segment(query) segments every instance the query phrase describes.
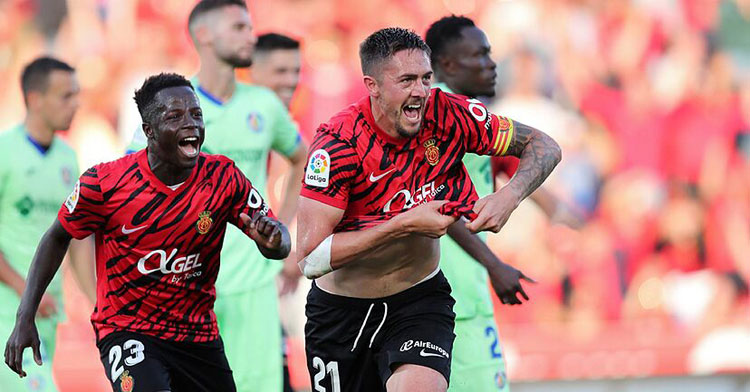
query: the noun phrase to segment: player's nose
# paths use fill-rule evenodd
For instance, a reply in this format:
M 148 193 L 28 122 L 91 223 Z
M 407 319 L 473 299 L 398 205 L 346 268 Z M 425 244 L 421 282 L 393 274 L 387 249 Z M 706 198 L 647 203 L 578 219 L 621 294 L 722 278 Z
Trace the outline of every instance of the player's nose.
M 411 89 L 411 94 L 409 94 L 413 97 L 423 98 L 427 96 L 429 94 L 430 88 L 429 86 L 426 86 L 420 83 L 415 85 L 415 87 Z

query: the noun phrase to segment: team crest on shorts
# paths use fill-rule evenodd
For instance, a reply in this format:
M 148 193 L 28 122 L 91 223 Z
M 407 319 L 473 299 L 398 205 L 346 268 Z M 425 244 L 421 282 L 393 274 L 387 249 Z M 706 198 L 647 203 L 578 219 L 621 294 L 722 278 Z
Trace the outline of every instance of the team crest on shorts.
M 126 369 L 120 377 L 120 388 L 122 392 L 132 392 L 134 387 L 134 381 L 133 377 L 129 375 L 129 371 L 127 370 Z
M 425 157 L 430 165 L 434 166 L 438 163 L 440 156 L 440 151 L 436 144 L 435 139 L 429 139 L 424 143 L 425 151 Z
M 212 225 L 212 218 L 210 217 L 211 211 L 205 211 L 201 213 L 200 212 L 198 221 L 196 223 L 196 227 L 199 234 L 203 235 L 207 233 L 210 229 Z

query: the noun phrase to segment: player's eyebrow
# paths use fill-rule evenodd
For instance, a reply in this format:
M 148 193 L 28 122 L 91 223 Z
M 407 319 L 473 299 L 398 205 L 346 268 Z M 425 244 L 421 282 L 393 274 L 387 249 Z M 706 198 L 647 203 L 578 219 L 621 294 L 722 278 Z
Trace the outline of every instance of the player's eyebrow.
M 419 74 L 411 73 L 406 73 L 398 76 L 397 79 L 400 80 L 415 79 L 420 77 L 420 75 Z M 431 77 L 433 73 L 434 72 L 430 71 L 422 75 L 421 77 Z

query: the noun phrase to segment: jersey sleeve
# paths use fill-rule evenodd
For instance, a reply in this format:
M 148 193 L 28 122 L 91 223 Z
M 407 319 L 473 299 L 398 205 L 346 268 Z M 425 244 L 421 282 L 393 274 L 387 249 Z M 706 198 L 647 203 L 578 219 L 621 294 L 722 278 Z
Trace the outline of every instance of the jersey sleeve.
M 317 131 L 311 146 L 300 195 L 340 209 L 346 209 L 349 197 L 350 185 L 360 165 L 357 153 L 349 144 L 326 132 Z
M 298 131 L 298 127 L 291 117 L 288 111 L 281 101 L 274 97 L 277 101 L 274 103 L 273 136 L 271 148 L 275 151 L 287 157 L 292 156 L 296 151 L 301 141 L 301 137 Z
M 239 228 L 244 227 L 240 217 L 240 213 L 244 213 L 252 218 L 256 214 L 266 215 L 276 217 L 257 189 L 253 187 L 252 183 L 236 165 L 232 163 L 230 169 L 229 177 L 231 183 L 230 188 L 231 192 L 230 199 L 230 207 L 229 222 Z
M 458 132 L 464 143 L 466 151 L 479 155 L 494 156 L 501 156 L 506 154 L 513 138 L 515 130 L 513 119 L 492 114 L 482 102 L 477 99 L 455 94 L 442 93 L 444 104 L 450 106 L 451 110 L 443 111 L 447 113 L 452 113 L 456 118 Z
M 103 194 L 100 184 L 96 166 L 92 167 L 82 174 L 74 186 L 73 190 L 61 207 L 58 213 L 58 220 L 66 231 L 73 237 L 77 239 L 82 239 L 96 232 L 102 228 L 105 222 L 105 216 Z

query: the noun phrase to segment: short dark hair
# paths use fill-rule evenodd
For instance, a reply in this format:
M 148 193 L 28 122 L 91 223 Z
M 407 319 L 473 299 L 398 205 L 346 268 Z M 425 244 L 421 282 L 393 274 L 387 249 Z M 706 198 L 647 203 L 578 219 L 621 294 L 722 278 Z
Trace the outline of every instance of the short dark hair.
M 138 109 L 143 121 L 147 123 L 151 123 L 155 120 L 155 116 L 158 108 L 154 99 L 157 93 L 162 90 L 167 88 L 184 86 L 194 90 L 192 84 L 184 76 L 174 73 L 159 73 L 161 74 L 151 76 L 147 78 L 139 89 L 135 91 L 134 99 L 136 102 Z
M 444 55 L 447 44 L 460 39 L 462 30 L 468 27 L 475 27 L 475 23 L 469 18 L 462 16 L 451 15 L 442 18 L 432 24 L 428 29 L 425 35 L 425 40 L 431 51 L 431 61 L 434 68 L 440 56 Z
M 58 70 L 68 72 L 75 72 L 75 69 L 66 63 L 57 59 L 50 57 L 41 57 L 34 60 L 23 68 L 21 76 L 21 86 L 24 98 L 26 101 L 27 94 L 32 91 L 45 92 L 49 83 L 49 76 L 53 71 Z
M 300 42 L 288 36 L 272 32 L 270 33 L 266 33 L 258 36 L 255 48 L 255 52 L 268 52 L 274 50 L 284 50 L 299 49 L 300 45 Z
M 194 7 L 190 13 L 188 19 L 188 27 L 192 26 L 196 19 L 197 19 L 204 14 L 217 9 L 232 5 L 240 6 L 244 9 L 247 9 L 247 6 L 244 0 L 200 0 Z
M 359 52 L 362 70 L 364 75 L 372 76 L 373 68 L 383 61 L 391 57 L 396 53 L 402 50 L 415 49 L 421 50 L 425 52 L 429 55 L 431 50 L 418 34 L 411 30 L 395 27 L 390 27 L 379 30 L 367 37 L 360 46 Z

